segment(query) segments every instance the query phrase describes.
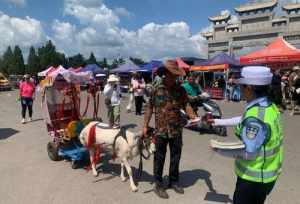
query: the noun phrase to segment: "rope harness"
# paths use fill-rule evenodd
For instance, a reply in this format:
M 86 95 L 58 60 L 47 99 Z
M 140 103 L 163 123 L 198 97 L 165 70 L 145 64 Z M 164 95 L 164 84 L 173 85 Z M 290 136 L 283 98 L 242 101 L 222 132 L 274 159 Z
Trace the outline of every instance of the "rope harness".
M 139 138 L 138 142 L 138 146 L 140 158 L 139 165 L 138 174 L 138 178 L 142 178 L 141 177 L 143 170 L 143 159 L 148 160 L 150 160 L 149 159 L 151 155 L 148 149 L 150 145 L 155 139 L 154 134 L 154 130 L 153 128 L 149 128 L 148 133 L 148 137 L 143 136 Z M 97 123 L 90 128 L 88 135 L 88 138 L 86 146 L 89 149 L 93 147 L 95 147 L 94 155 L 93 156 L 93 160 L 91 164 L 87 169 L 88 170 L 92 169 L 91 168 L 92 164 L 96 164 L 100 161 L 101 157 L 102 147 L 103 144 L 99 144 L 95 145 L 96 141 L 96 127 Z M 115 159 L 117 155 L 116 142 L 119 137 L 122 137 L 127 143 L 128 145 L 128 142 L 126 134 L 126 129 L 125 127 L 121 127 L 120 131 L 118 133 L 115 137 L 112 145 L 113 153 L 113 159 Z M 146 150 L 147 154 L 148 155 L 145 155 L 143 150 Z M 106 128 L 109 129 L 111 128 Z
M 140 179 L 142 175 L 143 171 L 143 159 L 148 160 L 150 159 L 151 154 L 148 149 L 149 149 L 151 143 L 154 143 L 155 145 L 155 129 L 153 128 L 149 128 L 147 133 L 148 137 L 146 137 L 143 135 L 139 141 L 139 146 L 140 158 L 138 172 L 138 178 Z M 143 151 L 145 148 L 148 154 L 149 155 L 145 156 Z

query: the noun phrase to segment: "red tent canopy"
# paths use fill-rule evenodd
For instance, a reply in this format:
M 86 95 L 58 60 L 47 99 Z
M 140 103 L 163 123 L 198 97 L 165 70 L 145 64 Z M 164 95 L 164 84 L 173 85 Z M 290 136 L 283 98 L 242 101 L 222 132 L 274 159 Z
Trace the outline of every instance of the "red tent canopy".
M 179 67 L 185 70 L 186 71 L 190 71 L 190 65 L 186 64 L 181 58 L 177 58 L 176 60 L 178 67 Z
M 279 37 L 265 48 L 261 50 L 253 52 L 240 58 L 240 63 L 243 64 L 270 64 L 274 63 L 291 62 L 295 62 L 300 61 L 300 50 L 299 50 L 290 44 L 281 37 Z

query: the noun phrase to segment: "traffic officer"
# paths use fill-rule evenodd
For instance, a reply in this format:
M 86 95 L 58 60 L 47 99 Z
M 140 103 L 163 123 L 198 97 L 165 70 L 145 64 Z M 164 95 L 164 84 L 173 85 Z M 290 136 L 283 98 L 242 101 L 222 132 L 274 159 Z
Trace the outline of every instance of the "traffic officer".
M 283 159 L 283 137 L 280 112 L 274 103 L 272 103 L 268 97 L 268 89 L 272 79 L 272 74 L 269 68 L 258 66 L 244 67 L 241 73 L 241 77 L 238 81 L 242 88 L 242 93 L 244 98 L 247 102 L 247 106 L 242 116 L 231 119 L 217 119 L 210 121 L 216 125 L 232 125 L 237 124 L 235 131 L 236 135 L 243 143 L 244 147 L 240 149 L 228 150 L 221 148 L 214 148 L 214 150 L 223 155 L 236 158 L 235 163 L 235 170 L 237 177 L 236 187 L 233 198 L 233 204 L 263 204 L 267 196 L 272 190 L 278 177 L 281 172 L 281 168 Z
M 185 193 L 183 189 L 179 184 L 179 166 L 182 148 L 182 135 L 183 127 L 187 121 L 181 115 L 181 109 L 185 110 L 191 119 L 195 119 L 196 116 L 188 101 L 188 97 L 183 87 L 176 83 L 176 78 L 179 76 L 184 76 L 185 72 L 177 66 L 176 62 L 172 60 L 167 60 L 164 65 L 165 66 L 158 68 L 164 72 L 163 82 L 155 86 L 153 91 L 152 91 L 148 105 L 146 109 L 144 120 L 144 135 L 147 134 L 149 124 L 153 111 L 155 115 L 156 143 L 155 141 L 156 151 L 154 154 L 154 177 L 155 181 L 154 192 L 161 198 L 167 199 L 169 197 L 163 185 L 163 181 L 162 177 L 167 148 L 168 144 L 170 148 L 169 188 L 173 188 L 175 192 L 181 194 Z

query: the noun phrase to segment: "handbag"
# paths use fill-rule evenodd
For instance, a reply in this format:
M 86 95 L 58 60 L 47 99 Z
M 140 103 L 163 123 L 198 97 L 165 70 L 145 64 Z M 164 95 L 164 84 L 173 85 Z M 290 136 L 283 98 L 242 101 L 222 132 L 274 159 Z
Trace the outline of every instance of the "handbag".
M 105 98 L 105 100 L 104 101 L 106 106 L 110 106 L 111 104 L 111 99 L 109 98 Z

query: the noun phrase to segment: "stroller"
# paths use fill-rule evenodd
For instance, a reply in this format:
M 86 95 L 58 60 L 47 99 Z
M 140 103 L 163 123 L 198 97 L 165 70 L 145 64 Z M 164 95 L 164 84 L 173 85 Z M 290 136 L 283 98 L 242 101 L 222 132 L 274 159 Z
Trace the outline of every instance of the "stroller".
M 87 100 L 83 115 L 80 113 L 80 96 L 81 92 L 80 87 L 81 82 L 89 82 L 91 77 L 91 73 L 82 74 L 70 73 L 67 74 L 64 73 L 58 74 L 52 77 L 50 76 L 43 80 L 40 85 L 42 88 L 42 110 L 48 133 L 52 139 L 47 145 L 47 152 L 50 159 L 54 161 L 58 161 L 64 159 L 70 161 L 73 169 L 78 168 L 84 161 L 88 161 L 88 152 L 85 147 L 82 146 L 78 138 L 81 131 L 92 119 L 84 119 L 88 112 L 88 108 L 91 96 L 93 97 L 94 105 L 93 120 L 97 120 L 99 116 L 97 116 L 99 105 L 99 90 L 94 86 L 90 84 L 86 94 L 87 94 Z

